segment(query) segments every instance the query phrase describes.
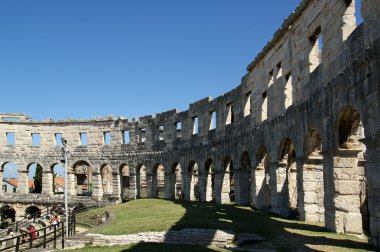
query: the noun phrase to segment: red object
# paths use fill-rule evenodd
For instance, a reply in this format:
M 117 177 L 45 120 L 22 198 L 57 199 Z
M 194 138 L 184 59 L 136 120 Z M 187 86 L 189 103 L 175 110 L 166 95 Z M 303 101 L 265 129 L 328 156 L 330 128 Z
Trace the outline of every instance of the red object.
M 29 229 L 28 232 L 28 233 L 32 233 L 32 239 L 36 239 L 37 237 L 37 232 L 36 231 L 33 227 Z

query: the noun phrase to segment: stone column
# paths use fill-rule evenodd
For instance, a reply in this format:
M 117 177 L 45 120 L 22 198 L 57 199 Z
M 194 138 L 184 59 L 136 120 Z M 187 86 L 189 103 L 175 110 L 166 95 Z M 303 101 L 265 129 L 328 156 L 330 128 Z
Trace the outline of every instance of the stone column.
M 222 175 L 222 182 L 221 199 L 221 203 L 224 204 L 228 204 L 230 203 L 230 199 L 229 195 L 230 191 L 230 172 L 228 171 L 226 171 L 221 173 Z
M 149 173 L 146 174 L 147 190 L 148 194 L 148 198 L 154 198 L 155 192 L 154 194 L 154 189 L 153 174 Z
M 212 182 L 212 178 L 214 175 L 214 174 L 210 172 L 211 173 L 207 173 L 206 184 L 207 182 L 205 189 L 206 190 L 205 193 L 205 198 L 206 202 L 211 202 L 213 199 L 213 191 Z
M 4 170 L 0 168 L 0 195 L 2 193 L 3 189 L 2 190 L 3 186 L 2 188 L 3 182 L 3 174 Z
M 367 149 L 366 156 L 366 174 L 368 185 L 368 203 L 370 215 L 370 237 L 369 241 L 371 245 L 380 250 L 380 188 L 380 149 Z
M 234 189 L 235 193 L 235 200 L 237 205 L 245 205 L 250 203 L 250 186 L 251 188 L 250 181 L 251 181 L 250 177 L 249 170 L 242 168 L 241 168 L 234 171 L 234 175 L 235 187 Z
M 218 160 L 215 160 L 214 182 L 214 187 L 215 193 L 214 198 L 215 196 L 215 202 L 221 204 L 222 204 L 222 192 L 224 172 L 223 171 L 224 169 L 220 160 L 221 159 L 216 159 Z
M 29 193 L 28 182 L 28 171 L 24 170 L 25 171 L 19 171 L 18 174 L 18 185 L 17 192 L 20 193 Z
M 270 164 L 270 179 L 271 201 L 271 211 L 277 214 L 282 216 L 287 215 L 288 211 L 288 203 L 287 188 L 285 183 L 286 181 L 286 163 L 274 162 Z
M 206 183 L 205 172 L 202 171 L 202 172 L 198 174 L 198 182 L 199 194 L 200 196 L 199 201 L 204 202 L 205 202 L 206 196 L 205 198 L 206 192 Z
M 75 172 L 68 172 L 68 192 L 69 196 L 75 196 L 77 195 L 76 176 L 74 173 Z
M 130 175 L 129 179 L 130 183 L 129 194 L 129 199 L 136 199 L 137 197 L 137 187 L 136 174 L 135 174 L 131 172 Z
M 119 172 L 112 172 L 112 190 L 113 196 L 120 200 L 121 198 L 121 181 Z
M 95 170 L 92 174 L 92 179 L 93 191 L 92 196 L 97 199 L 100 200 L 102 198 L 103 194 L 102 183 L 101 174 L 99 172 L 95 172 Z
M 173 199 L 171 198 L 176 196 L 174 195 L 176 194 L 172 195 L 173 193 L 171 189 L 173 186 L 173 182 L 175 185 L 175 177 L 173 181 L 172 178 L 172 173 L 169 173 L 165 172 L 164 177 L 165 195 L 165 199 Z
M 54 194 L 53 189 L 53 173 L 50 169 L 49 171 L 43 171 L 42 182 L 42 194 L 45 195 L 52 195 Z

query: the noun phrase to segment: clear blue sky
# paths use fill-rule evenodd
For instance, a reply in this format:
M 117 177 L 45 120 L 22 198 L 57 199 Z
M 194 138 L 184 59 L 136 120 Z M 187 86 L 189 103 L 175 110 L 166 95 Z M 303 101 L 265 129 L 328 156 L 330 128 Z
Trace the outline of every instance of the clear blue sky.
M 170 0 L 32 0 L 0 0 L 0 83 L 1 89 L 0 112 L 25 112 L 37 120 L 41 119 L 90 118 L 112 114 L 116 116 L 136 117 L 177 108 L 184 111 L 190 103 L 207 96 L 217 97 L 238 85 L 242 76 L 246 73 L 245 68 L 269 40 L 285 19 L 295 8 L 301 0 L 268 0 L 264 1 L 246 0 L 233 1 L 229 0 L 190 0 L 186 1 Z

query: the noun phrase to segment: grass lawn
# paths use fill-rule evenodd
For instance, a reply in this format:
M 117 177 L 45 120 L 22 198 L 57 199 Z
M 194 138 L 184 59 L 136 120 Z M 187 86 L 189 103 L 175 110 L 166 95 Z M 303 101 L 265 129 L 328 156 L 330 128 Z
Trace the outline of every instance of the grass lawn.
M 190 202 L 177 202 L 155 199 L 142 199 L 105 208 L 91 210 L 91 213 L 98 213 L 106 210 L 116 215 L 116 219 L 111 221 L 107 225 L 90 230 L 93 233 L 98 233 L 108 235 L 115 235 L 135 233 L 146 231 L 155 231 L 176 230 L 184 228 L 198 228 L 231 230 L 237 233 L 254 233 L 265 237 L 267 241 L 272 243 L 278 250 L 289 251 L 297 249 L 320 251 L 370 251 L 366 239 L 362 239 L 352 236 L 335 234 L 328 232 L 324 229 L 322 224 L 308 223 L 284 219 L 265 213 L 255 211 L 248 207 L 242 207 L 230 205 L 221 205 L 208 203 Z M 78 219 L 82 218 L 79 214 Z

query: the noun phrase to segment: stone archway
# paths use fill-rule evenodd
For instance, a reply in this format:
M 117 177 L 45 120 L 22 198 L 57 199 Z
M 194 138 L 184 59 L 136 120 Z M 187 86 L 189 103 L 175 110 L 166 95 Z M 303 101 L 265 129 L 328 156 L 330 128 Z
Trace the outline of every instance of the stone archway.
M 92 168 L 88 162 L 84 161 L 79 161 L 74 164 L 73 168 L 74 172 L 74 183 L 76 195 L 82 195 L 87 196 L 92 195 L 93 189 L 93 183 Z
M 334 196 L 333 200 L 334 204 L 335 228 L 336 232 L 359 234 L 365 233 L 369 235 L 370 217 L 368 209 L 366 170 L 366 162 L 365 157 L 366 147 L 361 141 L 364 137 L 364 128 L 361 121 L 361 117 L 359 111 L 355 108 L 351 106 L 342 109 L 339 114 L 335 126 L 335 146 L 333 163 L 334 165 Z
M 165 171 L 163 165 L 159 163 L 158 163 L 153 167 L 152 181 L 153 197 L 158 198 L 165 198 Z
M 33 218 L 40 217 L 41 213 L 41 211 L 39 207 L 33 205 L 28 207 L 25 210 L 25 214 L 27 218 Z
M 191 201 L 199 200 L 200 192 L 199 187 L 198 174 L 199 176 L 198 164 L 193 160 L 191 160 L 188 166 L 186 179 L 187 181 L 186 191 L 184 196 L 186 200 Z
M 136 171 L 136 190 L 137 190 L 136 194 L 136 198 L 148 198 L 148 191 L 147 182 L 146 167 L 142 164 L 141 164 L 137 166 Z
M 171 167 L 170 182 L 170 193 L 171 199 L 179 199 L 181 198 L 183 193 L 182 190 L 182 171 L 181 166 L 178 162 L 174 162 Z
M 227 204 L 235 201 L 234 179 L 234 165 L 232 160 L 230 156 L 226 156 L 224 159 L 223 166 L 222 177 L 221 182 L 222 180 L 221 193 L 221 203 L 223 204 Z
M 129 166 L 125 164 L 121 164 L 119 168 L 120 180 L 120 191 L 121 197 L 123 200 L 127 200 L 130 199 L 131 195 L 130 188 L 131 190 L 131 186 L 130 175 Z
M 23 190 L 20 190 L 20 186 L 18 173 L 17 166 L 12 162 L 5 162 L 1 167 L 0 172 L 0 176 L 1 192 L 4 193 L 10 193 L 23 192 Z
M 210 158 L 206 160 L 205 164 L 204 181 L 204 190 L 200 190 L 203 191 L 203 197 L 201 194 L 201 200 L 203 201 L 210 202 L 215 201 L 215 162 Z
M 257 164 L 254 170 L 252 170 L 252 178 L 251 176 L 252 184 L 252 203 L 254 208 L 261 210 L 269 210 L 271 206 L 271 201 L 270 178 L 270 160 L 269 155 L 265 146 L 264 146 L 259 149 L 256 160 L 257 160 Z
M 296 155 L 295 148 L 292 142 L 289 138 L 285 138 L 281 143 L 279 148 L 278 157 L 278 166 L 276 170 L 276 180 L 277 192 L 279 192 L 277 196 L 278 200 L 278 207 L 277 211 L 281 216 L 290 217 L 298 217 L 298 203 L 297 172 Z
M 41 194 L 43 189 L 43 169 L 41 165 L 35 162 L 34 162 L 27 165 L 28 177 L 28 187 L 29 193 L 32 193 Z
M 8 226 L 9 223 L 14 222 L 15 222 L 16 216 L 16 212 L 14 208 L 8 205 L 5 205 L 0 208 L 0 218 L 1 216 L 0 223 L 1 223 L 0 228 Z

